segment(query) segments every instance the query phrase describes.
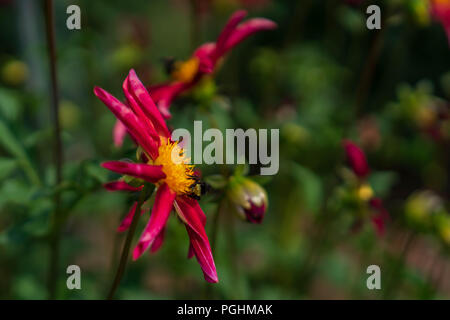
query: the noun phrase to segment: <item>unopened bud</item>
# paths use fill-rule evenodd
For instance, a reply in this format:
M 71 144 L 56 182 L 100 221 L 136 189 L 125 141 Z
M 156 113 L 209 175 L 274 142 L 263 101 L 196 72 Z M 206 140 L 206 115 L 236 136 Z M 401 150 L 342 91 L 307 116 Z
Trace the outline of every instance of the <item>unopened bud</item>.
M 257 183 L 249 179 L 242 177 L 232 177 L 229 184 L 228 196 L 232 203 L 236 206 L 238 214 L 244 219 L 252 223 L 261 223 L 264 217 L 268 204 L 266 191 Z

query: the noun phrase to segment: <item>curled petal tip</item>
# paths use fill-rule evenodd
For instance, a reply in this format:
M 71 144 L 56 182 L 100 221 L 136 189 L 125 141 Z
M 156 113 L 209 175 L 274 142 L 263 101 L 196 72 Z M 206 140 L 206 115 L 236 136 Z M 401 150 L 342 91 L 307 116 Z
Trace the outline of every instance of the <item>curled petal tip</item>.
M 205 274 L 204 276 L 206 281 L 210 283 L 218 283 L 219 281 L 217 275 L 217 274 L 212 275 L 212 277 Z
M 142 253 L 138 247 L 136 247 L 133 251 L 132 257 L 133 261 L 136 261 L 142 254 Z

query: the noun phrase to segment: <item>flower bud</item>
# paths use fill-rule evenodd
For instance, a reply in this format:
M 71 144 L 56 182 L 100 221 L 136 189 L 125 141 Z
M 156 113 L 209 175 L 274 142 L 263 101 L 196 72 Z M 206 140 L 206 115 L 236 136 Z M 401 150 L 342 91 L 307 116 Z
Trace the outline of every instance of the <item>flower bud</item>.
M 443 207 L 442 200 L 435 194 L 428 190 L 416 192 L 409 197 L 407 201 L 405 206 L 405 210 L 406 216 L 408 220 L 423 227 L 428 227 L 431 223 L 431 216 L 440 211 Z
M 348 140 L 343 140 L 343 144 L 346 154 L 348 161 L 354 172 L 358 177 L 363 178 L 369 174 L 370 170 L 364 153 L 357 145 L 352 142 Z
M 229 183 L 228 196 L 232 203 L 236 206 L 239 216 L 249 222 L 260 224 L 264 217 L 268 204 L 266 191 L 257 183 L 243 177 L 232 177 Z
M 23 62 L 18 60 L 12 60 L 4 65 L 1 71 L 3 80 L 10 85 L 21 85 L 27 80 L 29 72 L 27 65 Z
M 450 216 L 447 212 L 443 212 L 437 217 L 436 222 L 438 233 L 442 240 L 445 244 L 450 245 Z

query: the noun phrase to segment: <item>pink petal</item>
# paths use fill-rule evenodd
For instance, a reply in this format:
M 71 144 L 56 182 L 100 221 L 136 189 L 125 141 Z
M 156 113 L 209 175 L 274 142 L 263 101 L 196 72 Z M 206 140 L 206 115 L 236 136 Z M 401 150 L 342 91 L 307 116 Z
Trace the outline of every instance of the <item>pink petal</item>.
M 120 120 L 116 120 L 115 127 L 114 125 L 113 132 L 113 137 L 114 145 L 119 148 L 120 147 L 122 146 L 123 142 L 124 139 L 127 132 L 127 130 Z
M 118 161 L 110 161 L 102 163 L 102 166 L 107 169 L 115 172 L 120 174 L 127 175 L 142 179 L 149 182 L 154 183 L 166 177 L 162 170 L 162 166 L 158 166 Z
M 130 90 L 130 94 L 134 96 L 141 107 L 146 116 L 151 120 L 158 134 L 164 137 L 170 137 L 170 133 L 163 118 L 148 92 L 145 87 L 139 79 L 132 68 L 129 73 L 128 80 L 129 85 L 128 90 L 124 89 L 126 91 Z
M 165 227 L 164 227 L 157 236 L 152 244 L 150 248 L 150 252 L 153 253 L 154 253 L 159 250 L 162 245 L 164 241 L 165 233 Z
M 148 135 L 147 131 L 140 121 L 136 116 L 131 109 L 126 106 L 106 91 L 99 87 L 95 87 L 94 92 L 99 99 L 104 103 L 123 124 L 127 129 L 130 134 L 149 154 L 152 158 L 156 158 L 158 154 L 158 144 Z
M 109 191 L 128 191 L 133 192 L 142 190 L 143 186 L 135 187 L 132 186 L 123 181 L 112 181 L 114 182 L 109 182 L 104 184 L 103 187 Z
M 225 49 L 226 44 L 228 40 L 233 33 L 240 22 L 244 19 L 247 14 L 248 13 L 244 10 L 239 10 L 232 14 L 216 41 L 216 46 L 213 56 L 214 54 L 214 59 L 216 59 L 222 55 Z
M 135 260 L 140 257 L 147 248 L 154 242 L 156 237 L 160 234 L 166 223 L 173 206 L 173 202 L 177 193 L 172 192 L 168 186 L 164 183 L 158 188 L 156 196 L 155 201 L 149 221 L 142 234 L 138 243 L 133 252 L 133 259 Z
M 159 110 L 163 118 L 168 119 L 171 117 L 169 110 L 170 106 L 172 102 L 177 96 L 190 89 L 193 84 L 180 82 L 176 82 L 174 83 L 168 83 L 160 85 L 150 87 L 149 90 L 151 92 L 151 96 L 155 99 Z
M 136 209 L 138 203 L 136 202 L 135 201 L 127 214 L 122 221 L 119 227 L 118 228 L 118 232 L 122 232 L 127 230 L 130 226 L 135 213 Z
M 431 3 L 431 12 L 435 19 L 439 21 L 442 25 L 447 36 L 449 44 L 450 46 L 450 2 L 446 1 L 432 0 Z
M 152 137 L 155 142 L 156 140 L 158 147 L 160 144 L 160 140 L 159 135 L 156 130 L 151 120 L 144 112 L 142 108 L 138 103 L 135 98 L 130 92 L 129 87 L 130 83 L 129 76 L 128 76 L 123 83 L 122 87 L 129 106 L 141 121 L 147 130 L 148 134 Z
M 226 53 L 228 51 L 244 40 L 251 35 L 257 32 L 265 30 L 271 30 L 276 28 L 277 24 L 270 20 L 262 18 L 253 18 L 243 23 L 236 28 L 232 35 L 228 38 L 222 54 Z
M 215 67 L 216 59 L 213 58 L 213 54 L 216 48 L 216 47 L 215 43 L 210 42 L 212 43 L 206 43 L 201 46 L 194 51 L 194 56 L 198 58 L 200 62 L 199 65 L 199 71 L 202 73 L 208 74 L 213 72 Z
M 349 140 L 344 140 L 343 143 L 348 160 L 355 174 L 360 177 L 365 177 L 369 174 L 370 170 L 364 152 L 355 144 Z
M 198 204 L 196 200 L 186 197 L 179 197 L 175 200 L 179 209 L 178 212 L 185 224 L 190 240 L 193 251 L 202 269 L 206 281 L 214 283 L 218 281 L 217 273 L 209 242 L 208 238 L 205 231 L 205 227 L 206 217 Z
M 195 255 L 195 253 L 192 245 L 190 242 L 189 246 L 187 258 L 190 259 Z
M 376 232 L 378 236 L 382 237 L 385 233 L 386 225 L 386 223 L 390 218 L 389 212 L 387 211 L 383 205 L 382 200 L 379 198 L 372 198 L 369 203 L 371 207 L 375 209 L 375 211 L 374 215 L 371 220 L 374 226 Z

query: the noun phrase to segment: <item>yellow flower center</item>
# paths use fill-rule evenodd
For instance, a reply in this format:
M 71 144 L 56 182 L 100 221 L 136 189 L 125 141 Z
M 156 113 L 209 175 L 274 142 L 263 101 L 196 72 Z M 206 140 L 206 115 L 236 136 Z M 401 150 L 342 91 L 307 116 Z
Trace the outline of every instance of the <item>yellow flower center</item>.
M 373 197 L 373 193 L 374 194 L 372 189 L 368 184 L 364 184 L 360 186 L 357 192 L 360 199 L 366 201 Z
M 173 72 L 172 73 L 172 77 L 174 80 L 186 83 L 191 82 L 194 78 L 197 73 L 199 66 L 199 59 L 195 57 L 192 58 L 186 61 L 179 61 L 175 63 L 175 67 Z
M 165 182 L 171 190 L 177 193 L 177 195 L 187 194 L 191 194 L 191 187 L 195 181 L 191 178 L 194 174 L 194 165 L 189 164 L 191 158 L 186 158 L 184 149 L 179 146 L 177 141 L 170 141 L 170 139 L 164 140 L 162 138 L 161 144 L 158 150 L 159 154 L 158 157 L 153 161 L 149 161 L 154 165 L 162 165 L 162 170 L 167 177 L 159 183 Z

